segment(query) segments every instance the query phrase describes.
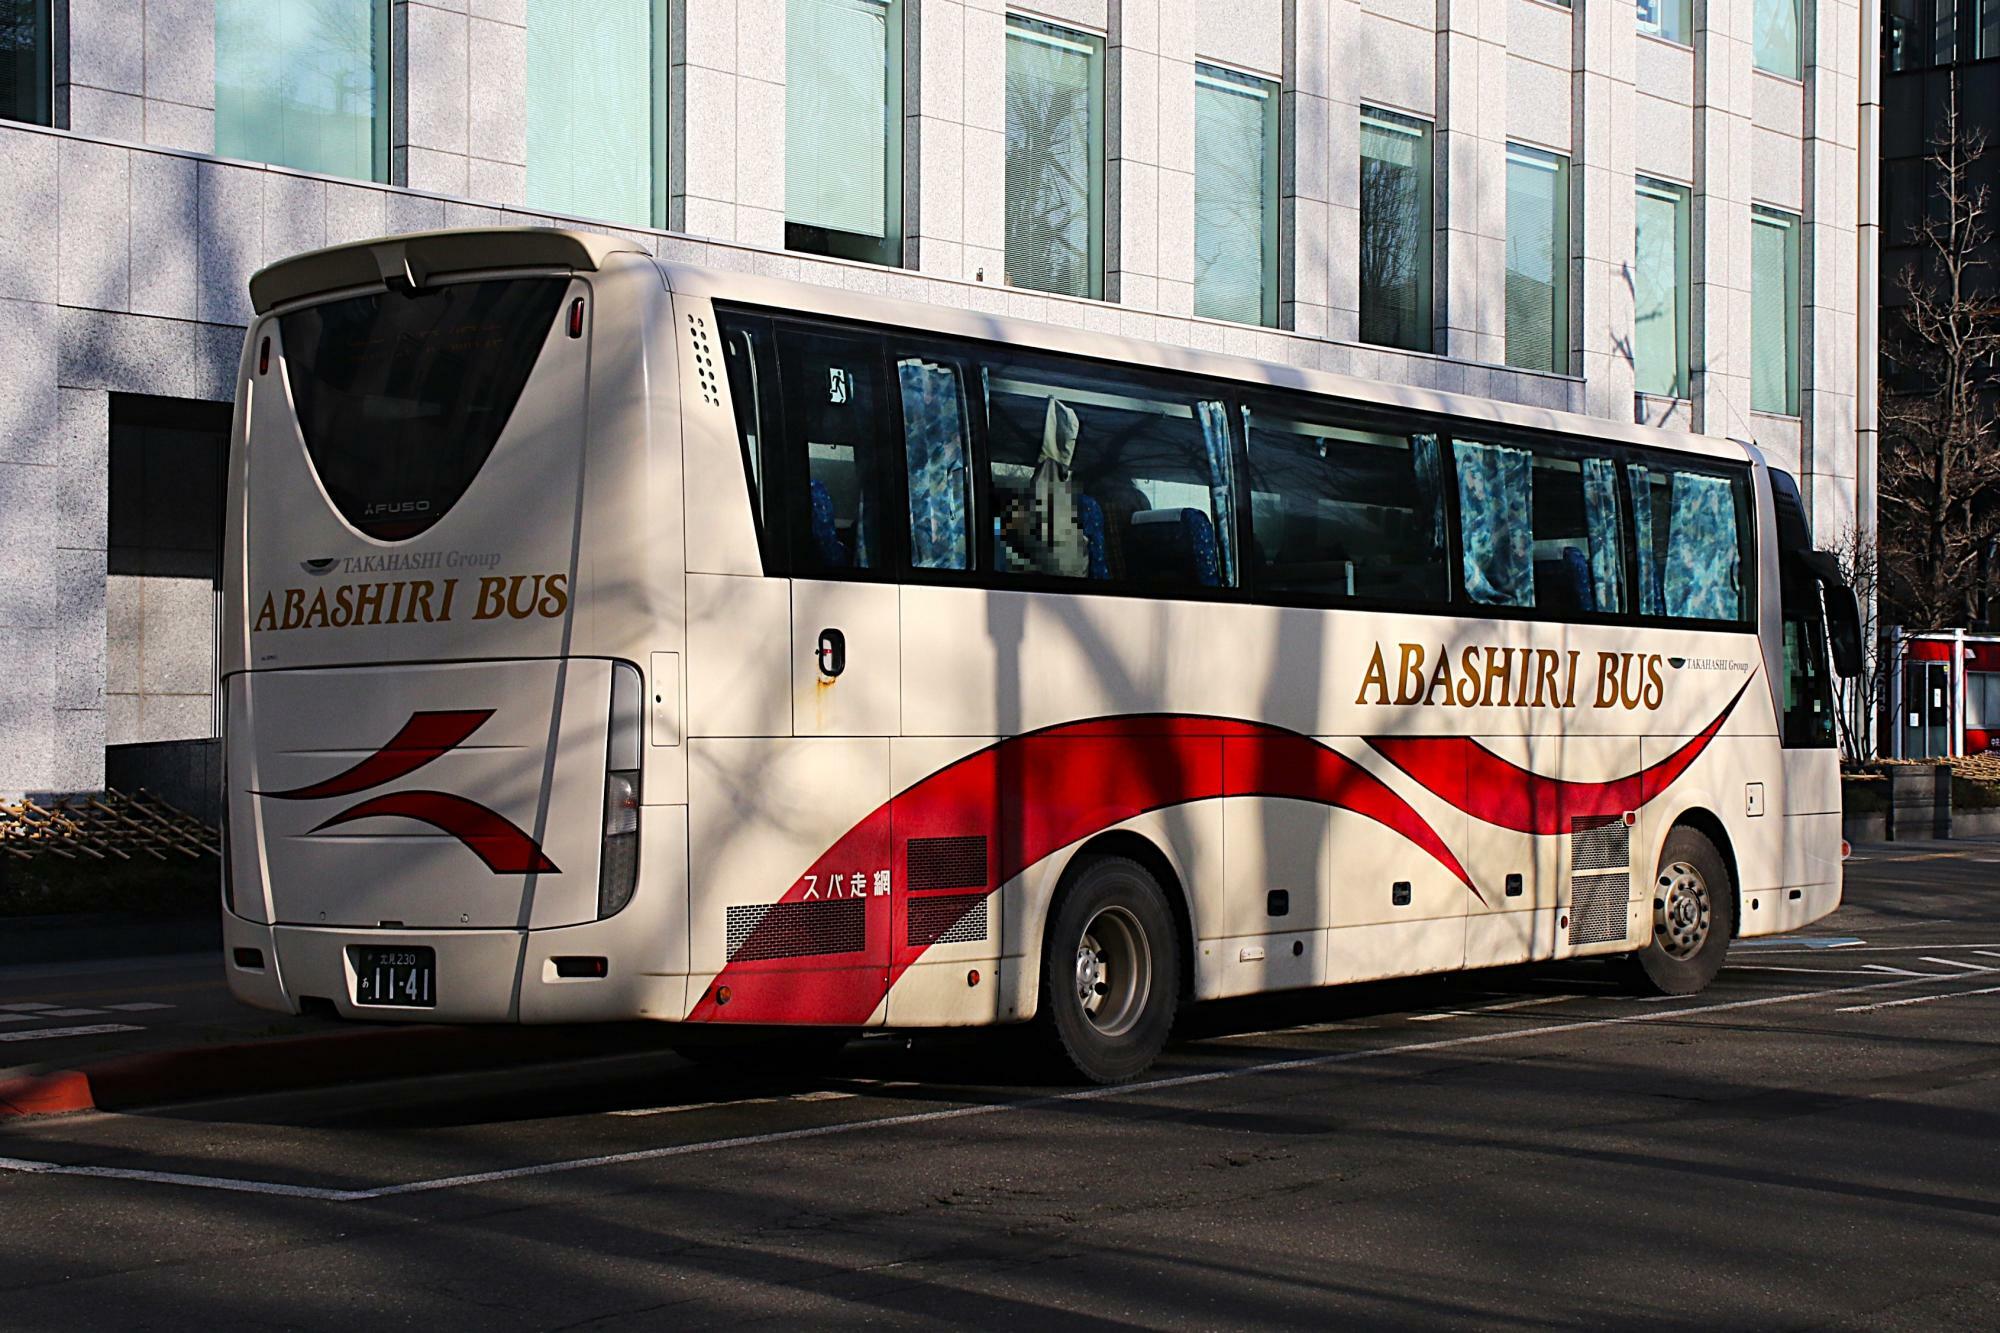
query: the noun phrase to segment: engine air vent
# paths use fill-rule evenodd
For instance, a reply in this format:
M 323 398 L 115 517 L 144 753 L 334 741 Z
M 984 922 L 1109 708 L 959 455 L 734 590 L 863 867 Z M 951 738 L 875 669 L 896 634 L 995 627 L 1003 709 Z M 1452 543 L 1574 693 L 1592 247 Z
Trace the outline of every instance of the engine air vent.
M 907 939 L 909 947 L 928 947 L 935 944 L 985 941 L 989 934 L 987 895 L 983 893 L 941 895 L 907 900 Z
M 906 845 L 906 887 L 913 891 L 958 888 L 987 888 L 987 840 L 982 834 L 949 837 L 911 838 Z
M 1621 872 L 1578 876 L 1572 880 L 1569 914 L 1570 919 L 1568 940 L 1571 945 L 1602 943 L 1624 939 L 1627 933 L 1629 890 L 1629 872 Z
M 1574 817 L 1571 822 L 1571 868 L 1573 873 L 1585 873 L 1629 866 L 1629 844 L 1630 832 L 1620 816 Z
M 860 952 L 866 944 L 866 899 L 843 899 L 837 900 L 730 906 L 726 915 L 727 958 L 731 962 Z

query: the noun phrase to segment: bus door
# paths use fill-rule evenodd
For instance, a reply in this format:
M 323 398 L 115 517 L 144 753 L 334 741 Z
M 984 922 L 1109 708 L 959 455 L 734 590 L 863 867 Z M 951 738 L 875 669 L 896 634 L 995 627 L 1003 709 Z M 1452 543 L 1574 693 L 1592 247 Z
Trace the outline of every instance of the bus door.
M 695 816 L 701 882 L 692 934 L 697 969 L 717 974 L 693 1017 L 740 1022 L 805 1022 L 855 1027 L 882 1021 L 891 945 L 890 742 L 900 715 L 899 603 L 885 502 L 890 434 L 881 340 L 782 321 L 737 318 L 764 336 L 751 339 L 760 377 L 779 383 L 780 426 L 761 439 L 761 475 L 773 482 L 766 547 L 789 578 L 789 641 L 764 647 L 788 658 L 790 736 L 710 742 L 703 751 L 718 756 L 709 785 L 716 806 Z

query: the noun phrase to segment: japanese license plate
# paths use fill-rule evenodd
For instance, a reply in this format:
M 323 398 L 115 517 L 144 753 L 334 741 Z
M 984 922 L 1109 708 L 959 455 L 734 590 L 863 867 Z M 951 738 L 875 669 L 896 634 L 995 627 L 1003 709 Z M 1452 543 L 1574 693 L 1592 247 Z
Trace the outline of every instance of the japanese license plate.
M 429 947 L 405 947 L 395 948 L 351 947 L 349 953 L 355 976 L 355 1004 L 408 1007 L 434 1007 L 436 1003 L 435 950 Z

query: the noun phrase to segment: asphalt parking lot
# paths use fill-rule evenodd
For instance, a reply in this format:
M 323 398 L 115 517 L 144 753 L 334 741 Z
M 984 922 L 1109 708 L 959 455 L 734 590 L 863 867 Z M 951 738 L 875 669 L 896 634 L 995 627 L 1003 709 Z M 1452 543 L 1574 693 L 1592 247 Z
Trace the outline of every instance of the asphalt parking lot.
M 862 1041 L 827 1075 L 747 1081 L 722 1078 L 650 1049 L 511 1071 L 380 1081 L 321 1091 L 0 1122 L 0 1327 L 262 1325 L 326 1328 L 687 1327 L 765 1322 L 1066 1322 L 1191 1327 L 1332 1324 L 1842 1328 L 2000 1326 L 2000 844 L 1872 848 L 1851 863 L 1847 906 L 1797 939 L 1740 944 L 1718 984 L 1694 1000 L 1633 999 L 1599 965 L 1522 969 L 1203 1007 L 1147 1082 L 1113 1091 L 1046 1085 L 1010 1044 L 981 1037 Z

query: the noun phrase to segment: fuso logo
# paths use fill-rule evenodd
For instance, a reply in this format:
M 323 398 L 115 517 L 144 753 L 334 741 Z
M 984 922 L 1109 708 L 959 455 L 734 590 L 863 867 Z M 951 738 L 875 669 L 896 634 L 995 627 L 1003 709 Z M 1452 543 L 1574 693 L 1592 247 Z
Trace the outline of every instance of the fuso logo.
M 501 815 L 463 796 L 429 789 L 382 794 L 354 804 L 316 825 L 312 833 L 370 817 L 402 817 L 426 823 L 451 835 L 473 852 L 494 874 L 561 873 L 532 837 Z M 490 709 L 416 712 L 385 745 L 346 770 L 315 783 L 282 791 L 256 793 L 271 799 L 297 801 L 352 796 L 391 783 L 419 769 L 461 744 L 494 714 Z

